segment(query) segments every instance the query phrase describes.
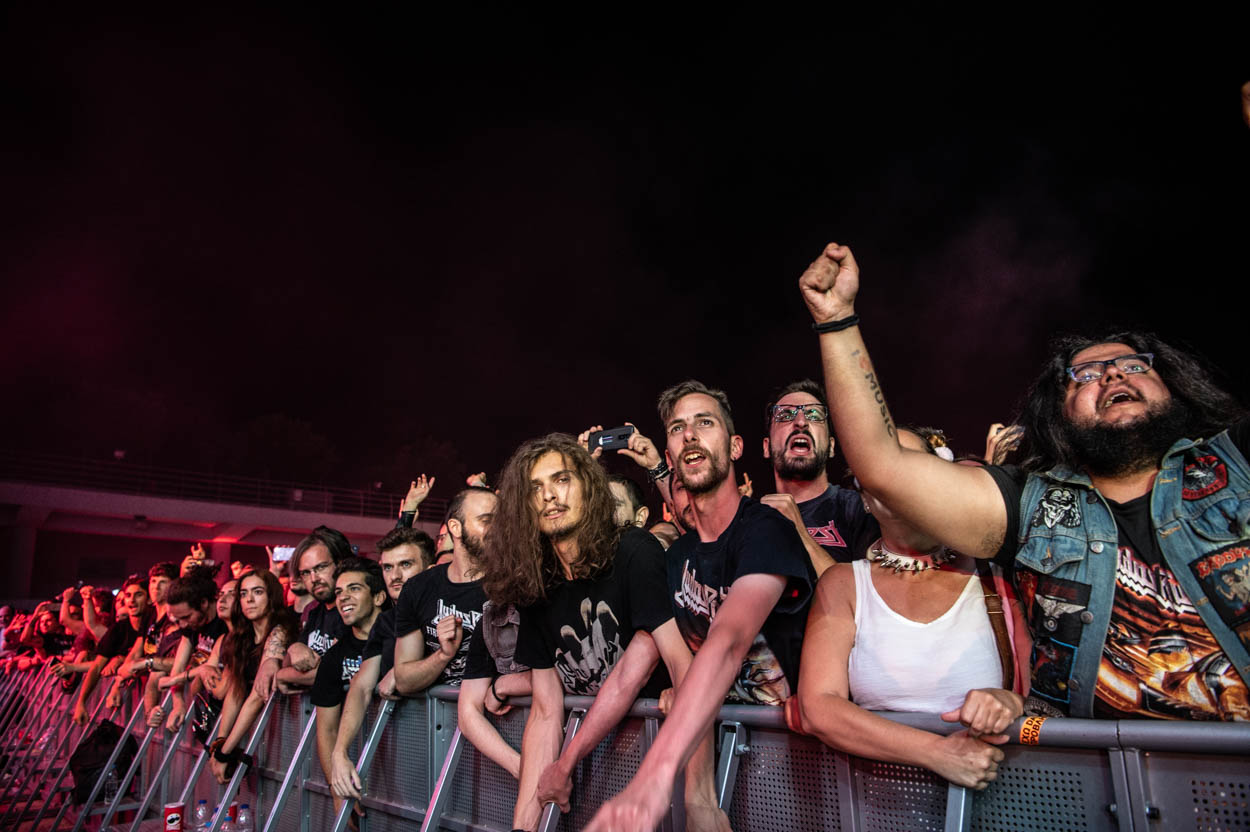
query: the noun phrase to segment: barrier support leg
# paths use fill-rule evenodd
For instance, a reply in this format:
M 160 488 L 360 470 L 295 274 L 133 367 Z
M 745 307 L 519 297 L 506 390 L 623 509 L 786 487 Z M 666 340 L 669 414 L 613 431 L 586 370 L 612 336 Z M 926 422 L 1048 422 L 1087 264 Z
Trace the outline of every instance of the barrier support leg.
M 149 727 L 138 747 L 137 753 L 120 782 L 117 793 L 110 802 L 99 824 L 99 829 L 107 829 L 128 791 L 130 785 L 142 764 L 145 753 L 157 732 L 164 730 L 163 723 L 155 727 Z M 163 714 L 168 713 L 172 700 L 172 690 L 167 692 L 160 705 Z M 136 713 L 142 712 L 142 703 L 136 705 Z
M 123 730 L 121 737 L 111 753 L 95 783 L 71 832 L 82 832 L 92 808 L 103 787 L 109 772 L 115 765 L 123 747 L 133 731 L 135 726 L 142 718 L 144 714 L 141 696 L 136 696 L 131 716 Z
M 218 832 L 226 819 L 226 811 L 239 789 L 243 778 L 247 774 L 249 766 L 239 762 L 217 808 L 216 818 L 207 832 Z M 254 727 L 250 738 L 245 748 L 245 754 L 254 755 L 266 728 L 277 701 L 277 695 L 272 695 L 266 703 Z
M 263 832 L 269 832 L 276 829 L 287 799 L 293 789 L 293 785 L 300 775 L 300 771 L 308 758 L 311 748 L 315 742 L 317 714 L 315 708 L 310 715 L 303 729 L 295 751 L 268 811 Z
M 971 790 L 952 783 L 948 784 L 945 823 L 944 828 L 945 832 L 968 832 L 971 828 L 973 796 Z
M 48 796 L 32 824 L 31 829 L 38 829 L 41 821 L 50 807 L 52 799 L 57 793 L 69 769 L 70 760 L 88 735 L 90 727 L 97 724 L 102 710 L 107 702 L 107 695 L 102 693 L 99 697 L 87 723 L 88 727 L 82 730 L 72 748 L 66 756 L 65 761 L 50 788 Z M 67 796 L 63 802 L 52 827 L 53 831 L 59 827 L 60 823 L 71 804 Z M 72 734 L 72 727 L 61 740 L 62 745 L 67 742 Z
M 52 769 L 62 750 L 71 735 L 69 722 L 72 715 L 71 710 L 67 707 L 58 720 L 55 726 L 49 726 L 48 730 L 56 729 L 56 734 L 61 738 L 44 750 L 45 756 L 50 749 L 51 754 L 47 759 L 47 763 L 43 771 L 39 771 L 39 763 L 37 758 L 30 778 L 33 782 L 26 802 L 16 817 L 15 822 L 26 814 L 30 809 L 36 797 L 42 789 L 46 780 L 50 777 Z M 11 805 L 3 818 L 0 818 L 0 828 L 4 828 L 12 809 L 20 799 L 20 794 L 15 794 Z M 54 792 L 50 791 L 46 799 L 51 799 Z M 63 724 L 66 729 L 62 735 L 60 728 Z
M 383 732 L 397 704 L 394 700 L 384 700 L 361 750 L 356 769 L 363 784 L 365 781 L 377 750 Z M 332 832 L 345 832 L 352 808 L 352 801 L 347 800 L 336 817 Z M 267 824 L 263 832 L 274 832 L 276 828 L 276 819 L 271 824 Z
M 136 810 L 136 815 L 129 832 L 137 832 L 145 813 L 152 804 L 158 791 L 164 783 L 168 772 L 172 764 L 174 757 L 185 737 L 192 721 L 189 712 L 177 731 L 172 737 L 159 765 L 153 774 L 151 782 Z
M 570 712 L 565 728 L 565 736 L 562 744 L 561 753 L 566 749 L 578 731 L 586 713 L 586 709 L 574 708 Z M 559 807 L 554 803 L 548 803 L 544 808 L 540 823 L 538 827 L 538 832 L 554 832 L 558 823 L 560 812 Z
M 748 737 L 748 729 L 739 722 L 727 721 L 720 724 L 719 753 L 716 766 L 716 792 L 718 807 L 723 811 L 728 812 L 731 803 L 741 756 L 749 752 Z
M 421 826 L 421 832 L 428 832 L 437 827 L 450 796 L 452 781 L 459 763 L 464 739 L 459 727 L 457 727 L 450 742 L 450 746 L 445 757 Z M 343 832 L 337 828 L 335 832 Z

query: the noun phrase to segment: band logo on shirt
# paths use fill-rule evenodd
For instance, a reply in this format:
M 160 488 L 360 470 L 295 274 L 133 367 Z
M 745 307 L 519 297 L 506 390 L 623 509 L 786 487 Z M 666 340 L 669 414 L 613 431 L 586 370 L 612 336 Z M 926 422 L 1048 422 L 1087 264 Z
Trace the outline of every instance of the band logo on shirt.
M 714 619 L 719 604 L 728 594 L 727 590 L 707 586 L 701 583 L 694 572 L 689 569 L 690 565 L 688 559 L 683 565 L 680 588 L 674 595 L 674 601 L 679 608 L 686 609 L 692 613 Z
M 437 606 L 436 614 L 433 620 L 436 623 L 446 617 L 453 616 L 461 620 L 464 627 L 469 630 L 475 630 L 482 613 L 477 610 L 461 611 L 453 604 L 445 604 L 442 598 L 436 600 Z
M 846 548 L 847 544 L 836 528 L 835 524 L 832 521 L 825 526 L 821 527 L 807 527 L 807 531 L 816 543 L 824 547 L 837 547 Z
M 321 630 L 313 630 L 308 633 L 307 645 L 312 651 L 318 655 L 324 655 L 338 640 Z

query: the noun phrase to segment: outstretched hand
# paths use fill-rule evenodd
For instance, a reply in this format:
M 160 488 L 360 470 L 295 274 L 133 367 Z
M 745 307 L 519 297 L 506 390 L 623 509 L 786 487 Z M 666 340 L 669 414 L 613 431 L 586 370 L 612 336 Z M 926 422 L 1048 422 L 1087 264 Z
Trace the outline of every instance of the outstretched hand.
M 428 496 L 435 483 L 435 477 L 427 477 L 423 472 L 411 484 L 402 504 L 401 511 L 406 512 L 415 512 L 419 506 Z
M 849 247 L 830 243 L 816 260 L 812 262 L 800 278 L 799 285 L 802 296 L 814 321 L 822 323 L 843 319 L 854 314 L 854 302 L 859 289 L 859 276 L 858 267 Z

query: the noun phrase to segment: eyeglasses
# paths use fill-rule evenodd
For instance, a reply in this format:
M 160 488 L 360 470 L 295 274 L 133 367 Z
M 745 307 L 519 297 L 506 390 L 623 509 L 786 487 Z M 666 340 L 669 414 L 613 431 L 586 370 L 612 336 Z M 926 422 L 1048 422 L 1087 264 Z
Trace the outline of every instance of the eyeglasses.
M 305 580 L 315 573 L 319 575 L 325 573 L 333 567 L 333 561 L 324 561 L 309 569 L 300 570 L 297 574 L 300 579 Z
M 1108 360 L 1083 362 L 1066 368 L 1066 372 L 1072 380 L 1078 384 L 1084 384 L 1095 381 L 1102 377 L 1109 365 L 1113 365 L 1123 374 L 1137 374 L 1149 371 L 1153 366 L 1154 353 L 1140 353 L 1119 356 Z
M 823 405 L 818 404 L 796 405 L 779 405 L 775 404 L 770 406 L 769 411 L 774 422 L 792 422 L 801 411 L 806 421 L 811 422 L 825 422 L 827 418 L 827 408 Z

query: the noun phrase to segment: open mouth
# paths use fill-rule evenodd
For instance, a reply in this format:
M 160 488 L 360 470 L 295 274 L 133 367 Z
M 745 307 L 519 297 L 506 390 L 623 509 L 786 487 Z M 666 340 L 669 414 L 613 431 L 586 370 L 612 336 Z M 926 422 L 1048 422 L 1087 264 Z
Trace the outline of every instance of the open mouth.
M 347 605 L 339 607 L 341 615 L 346 616 L 350 615 L 355 609 L 354 605 Z
M 1102 408 L 1107 409 L 1119 404 L 1130 403 L 1139 401 L 1139 397 L 1131 391 L 1125 390 L 1118 390 L 1108 395 L 1103 399 Z
M 681 460 L 683 465 L 688 466 L 695 466 L 706 459 L 706 455 L 701 450 L 689 450 L 682 455 Z
M 805 434 L 796 434 L 789 440 L 788 449 L 792 454 L 799 455 L 806 455 L 811 453 L 814 449 L 813 443 L 811 437 Z

